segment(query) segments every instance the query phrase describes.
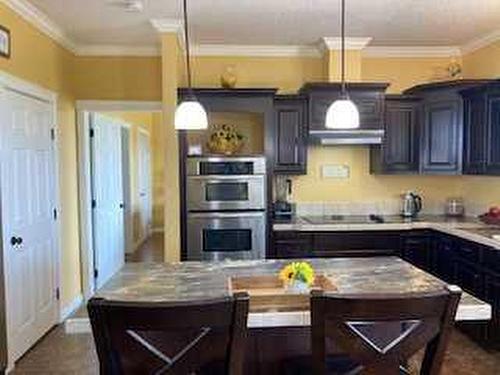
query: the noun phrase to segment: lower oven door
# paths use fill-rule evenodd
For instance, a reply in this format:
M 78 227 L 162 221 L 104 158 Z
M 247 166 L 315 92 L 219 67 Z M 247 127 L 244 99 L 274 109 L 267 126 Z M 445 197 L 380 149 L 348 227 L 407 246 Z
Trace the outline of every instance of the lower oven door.
M 188 260 L 204 260 L 215 261 L 231 259 L 232 260 L 240 260 L 265 259 L 266 237 L 266 212 L 212 213 L 189 213 L 187 220 L 187 256 Z

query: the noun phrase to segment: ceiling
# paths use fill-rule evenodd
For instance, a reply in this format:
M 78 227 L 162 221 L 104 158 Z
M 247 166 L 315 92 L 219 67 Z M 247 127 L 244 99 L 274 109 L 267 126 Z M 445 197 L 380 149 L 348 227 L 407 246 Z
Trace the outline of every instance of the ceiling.
M 340 0 L 192 0 L 188 2 L 193 39 L 196 44 L 272 45 L 309 45 L 315 43 L 322 37 L 339 36 L 339 14 Z M 493 32 L 500 27 L 500 0 L 347 0 L 347 34 L 351 37 L 373 37 L 371 45 L 386 46 L 458 46 Z M 159 37 L 149 21 L 154 18 L 181 19 L 181 0 L 144 0 L 145 6 L 142 12 L 128 12 L 119 5 L 123 0 L 28 0 L 59 26 L 78 45 L 88 45 L 155 46 Z

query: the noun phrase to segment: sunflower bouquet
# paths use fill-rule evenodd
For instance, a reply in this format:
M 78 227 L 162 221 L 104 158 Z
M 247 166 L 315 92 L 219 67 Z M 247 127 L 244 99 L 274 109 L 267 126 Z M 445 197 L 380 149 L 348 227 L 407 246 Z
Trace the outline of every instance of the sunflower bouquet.
M 312 286 L 315 279 L 315 275 L 313 267 L 309 263 L 305 262 L 294 262 L 284 267 L 280 272 L 279 277 L 282 282 L 288 287 L 293 287 L 298 285 L 296 284 L 301 284 L 305 287 L 308 288 Z
M 236 128 L 232 125 L 222 124 L 224 125 L 215 125 L 207 143 L 207 146 L 211 152 L 216 153 L 230 155 L 235 153 L 240 150 L 243 145 L 244 141 L 244 136 L 238 132 Z

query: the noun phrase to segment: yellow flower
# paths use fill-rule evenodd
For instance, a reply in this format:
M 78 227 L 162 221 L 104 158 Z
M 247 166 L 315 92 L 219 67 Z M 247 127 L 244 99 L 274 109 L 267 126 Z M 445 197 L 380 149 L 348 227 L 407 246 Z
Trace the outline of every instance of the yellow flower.
M 285 283 L 289 283 L 294 280 L 302 281 L 310 286 L 314 283 L 315 276 L 313 267 L 309 263 L 305 262 L 294 262 L 289 264 L 282 269 L 279 274 L 279 278 Z

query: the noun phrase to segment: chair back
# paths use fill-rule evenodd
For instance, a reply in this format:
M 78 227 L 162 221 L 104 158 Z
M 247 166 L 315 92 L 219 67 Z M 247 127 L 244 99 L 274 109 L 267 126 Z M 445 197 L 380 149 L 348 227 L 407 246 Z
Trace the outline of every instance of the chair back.
M 426 345 L 425 353 L 420 374 L 431 375 L 439 373 L 461 294 L 460 287 L 448 286 L 437 292 L 399 295 L 328 295 L 320 291 L 313 291 L 311 298 L 312 348 L 314 374 L 326 374 L 327 339 L 329 339 L 359 365 L 359 372 L 365 374 L 378 374 L 383 375 L 400 374 L 400 365 Z
M 212 373 L 236 375 L 242 374 L 247 322 L 249 298 L 246 293 L 239 293 L 231 297 L 199 302 L 152 303 L 111 301 L 95 298 L 88 301 L 88 310 L 100 365 L 100 374 L 173 374 Z

